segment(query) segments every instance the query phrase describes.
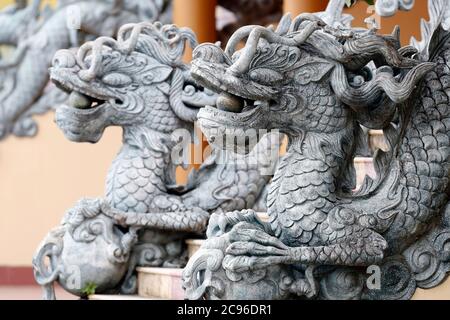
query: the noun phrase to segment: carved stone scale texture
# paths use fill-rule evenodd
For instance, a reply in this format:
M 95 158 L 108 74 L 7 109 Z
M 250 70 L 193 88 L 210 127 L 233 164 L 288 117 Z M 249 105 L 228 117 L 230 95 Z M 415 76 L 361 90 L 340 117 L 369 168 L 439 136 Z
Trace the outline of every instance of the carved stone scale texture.
M 379 35 L 375 30 L 353 29 L 338 16 L 303 14 L 293 19 L 288 15 L 283 18 L 276 29 L 256 26 L 243 27 L 232 36 L 225 50 L 211 44 L 203 44 L 195 50 L 191 71 L 193 78 L 201 85 L 222 95 L 216 108 L 206 107 L 200 111 L 198 117 L 202 130 L 213 144 L 224 135 L 232 137 L 243 132 L 251 136 L 256 129 L 278 129 L 289 137 L 288 153 L 280 160 L 268 194 L 267 205 L 270 218 L 268 224 L 249 211 L 213 214 L 207 232 L 208 240 L 189 262 L 182 275 L 188 299 L 410 299 L 418 288 L 433 288 L 445 279 L 450 268 L 449 144 L 450 140 L 450 35 L 447 30 L 446 19 L 450 11 L 447 1 L 433 1 L 429 2 L 431 21 L 426 27 L 423 48 L 401 47 L 397 27 L 391 35 Z M 360 125 L 383 130 L 390 144 L 390 152 L 377 152 L 375 163 L 378 175 L 376 179 L 367 178 L 361 190 L 354 194 L 354 169 L 352 163 L 361 135 Z M 367 269 L 380 267 L 381 288 L 374 290 L 367 285 Z M 243 50 L 236 49 L 241 40 L 246 42 Z M 329 5 L 340 5 L 337 0 Z
M 180 127 L 191 132 L 200 106 L 215 104 L 217 96 L 210 91 L 195 87 L 189 73 L 189 66 L 181 61 L 187 44 L 196 46 L 195 35 L 189 29 L 158 23 L 125 24 L 119 31 L 117 40 L 110 37 L 102 37 L 82 45 L 76 54 L 69 50 L 60 50 L 54 57 L 50 77 L 55 84 L 69 94 L 68 102 L 56 110 L 56 122 L 68 139 L 77 142 L 98 142 L 107 126 L 119 126 L 123 128 L 123 146 L 112 164 L 106 183 L 106 197 L 101 199 L 84 199 L 67 212 L 60 227 L 53 230 L 41 244 L 33 261 L 37 282 L 45 287 L 46 299 L 54 298 L 53 282 L 58 281 L 66 290 L 81 296 L 94 287 L 96 293 L 120 292 L 133 294 L 136 289 L 135 266 L 182 267 L 186 262 L 184 242 L 188 236 L 202 236 L 212 212 L 225 212 L 253 207 L 264 190 L 277 159 L 280 136 L 267 134 L 249 156 L 237 156 L 216 148 L 199 170 L 192 175 L 186 187 L 178 187 L 175 182 L 175 151 L 180 147 L 175 138 Z M 47 257 L 51 265 L 45 264 Z

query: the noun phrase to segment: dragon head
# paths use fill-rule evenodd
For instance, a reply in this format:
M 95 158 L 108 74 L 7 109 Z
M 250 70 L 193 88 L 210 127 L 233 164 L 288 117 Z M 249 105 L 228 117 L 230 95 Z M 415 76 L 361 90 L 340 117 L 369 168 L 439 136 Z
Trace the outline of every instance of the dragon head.
M 51 79 L 56 85 L 70 94 L 68 102 L 56 111 L 56 122 L 70 140 L 81 142 L 96 142 L 100 139 L 105 128 L 109 126 L 121 126 L 125 128 L 142 126 L 163 133 L 170 133 L 180 126 L 180 121 L 195 121 L 198 108 L 192 108 L 183 102 L 187 66 L 181 61 L 187 41 L 194 47 L 196 41 L 192 31 L 171 25 L 163 25 L 159 23 L 125 24 L 119 31 L 117 40 L 107 37 L 101 37 L 80 47 L 76 55 L 68 50 L 61 50 L 55 55 L 50 73 Z
M 286 14 L 275 31 L 272 27 L 247 26 L 240 29 L 232 36 L 225 50 L 214 44 L 203 44 L 195 49 L 191 70 L 192 77 L 200 84 L 219 93 L 217 108 L 207 107 L 201 110 L 198 116 L 202 130 L 211 142 L 227 137 L 224 147 L 235 150 L 235 141 L 245 135 L 251 142 L 257 139 L 259 129 L 277 129 L 291 137 L 309 132 L 333 134 L 349 127 L 349 121 L 358 122 L 371 128 L 382 128 L 391 121 L 398 104 L 408 98 L 418 82 L 433 66 L 428 63 L 421 63 L 411 58 L 416 52 L 411 47 L 400 48 L 398 28 L 393 35 L 381 36 L 370 30 L 355 30 L 333 29 L 313 14 L 302 14 L 293 20 Z M 246 43 L 241 50 L 235 50 L 244 39 Z

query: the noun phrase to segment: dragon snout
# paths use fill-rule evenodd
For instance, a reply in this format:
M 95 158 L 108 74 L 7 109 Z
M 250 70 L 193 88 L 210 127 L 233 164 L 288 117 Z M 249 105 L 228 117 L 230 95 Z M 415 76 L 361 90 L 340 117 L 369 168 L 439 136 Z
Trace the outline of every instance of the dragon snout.
M 193 55 L 193 59 L 198 59 L 212 63 L 219 63 L 217 64 L 225 63 L 227 60 L 225 55 L 223 51 L 220 47 L 215 44 L 210 43 L 206 43 L 199 46 L 194 50 Z
M 59 50 L 55 55 L 52 62 L 52 66 L 56 68 L 72 68 L 76 66 L 77 62 L 76 58 L 74 54 L 74 53 L 69 50 Z

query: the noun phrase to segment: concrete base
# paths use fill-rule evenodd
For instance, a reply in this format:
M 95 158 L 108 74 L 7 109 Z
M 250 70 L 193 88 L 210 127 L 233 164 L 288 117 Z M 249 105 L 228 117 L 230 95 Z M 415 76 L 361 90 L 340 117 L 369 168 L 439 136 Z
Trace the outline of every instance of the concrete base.
M 184 292 L 182 288 L 182 280 L 181 282 L 182 269 L 151 268 L 137 268 L 138 274 L 138 294 L 140 297 L 153 299 L 155 298 L 171 300 L 184 300 Z
M 355 168 L 357 177 L 357 190 L 361 186 L 363 182 L 366 175 L 371 176 L 369 177 L 375 178 L 376 174 L 375 169 L 373 163 L 373 158 L 356 157 L 354 161 Z
M 205 240 L 196 239 L 194 240 L 186 240 L 188 255 L 189 259 L 198 251 L 204 241 Z

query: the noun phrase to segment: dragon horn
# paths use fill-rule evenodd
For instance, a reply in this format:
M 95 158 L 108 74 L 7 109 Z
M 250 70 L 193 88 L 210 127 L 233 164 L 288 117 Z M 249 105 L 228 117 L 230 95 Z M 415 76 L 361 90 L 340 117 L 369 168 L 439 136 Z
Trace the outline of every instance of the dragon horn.
M 323 20 L 316 16 L 316 15 L 308 13 L 304 13 L 299 15 L 294 19 L 292 23 L 289 31 L 292 32 L 298 31 L 299 28 L 302 23 L 306 21 L 313 22 L 317 23 L 320 26 L 325 26 L 326 24 Z
M 79 49 L 77 57 L 78 63 L 82 66 L 84 70 L 81 70 L 79 75 L 83 80 L 88 81 L 94 79 L 101 65 L 102 57 L 101 53 L 104 45 L 108 45 L 112 48 L 118 48 L 117 42 L 113 39 L 108 37 L 100 37 L 93 42 L 89 42 L 85 44 Z M 86 71 L 86 67 L 83 61 L 90 50 L 92 53 L 92 61 L 90 67 Z
M 230 38 L 226 46 L 225 51 L 226 55 L 230 57 L 232 56 L 232 55 L 236 50 L 237 45 L 243 40 L 250 35 L 250 33 L 256 28 L 260 26 L 254 25 L 248 25 L 250 26 L 246 26 L 242 27 L 235 32 Z
M 320 23 L 315 21 L 310 23 L 300 32 L 291 38 L 283 37 L 268 29 L 263 27 L 257 27 L 252 30 L 249 36 L 246 46 L 238 60 L 230 67 L 229 72 L 236 74 L 242 74 L 248 71 L 251 61 L 256 53 L 259 41 L 262 38 L 271 43 L 278 43 L 289 46 L 298 46 L 306 42 L 311 35 L 317 30 L 320 29 Z

